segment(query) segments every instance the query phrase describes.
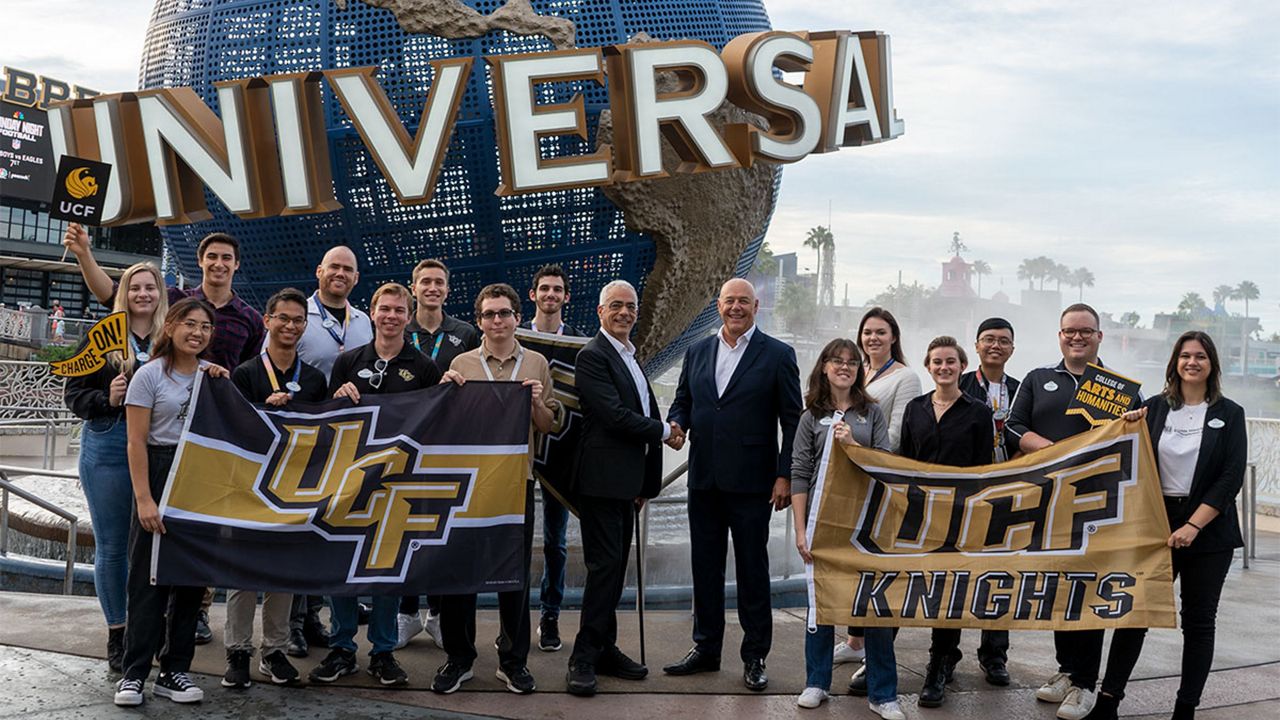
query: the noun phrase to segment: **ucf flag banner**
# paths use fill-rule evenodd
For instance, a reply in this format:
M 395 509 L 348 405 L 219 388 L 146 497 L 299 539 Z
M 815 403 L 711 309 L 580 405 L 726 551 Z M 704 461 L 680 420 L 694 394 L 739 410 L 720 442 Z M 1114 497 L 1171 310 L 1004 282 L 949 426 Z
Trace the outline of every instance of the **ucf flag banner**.
M 1127 627 L 1175 627 L 1171 559 L 1166 543 L 1170 533 L 1146 423 L 1114 422 L 1026 456 L 997 465 L 963 468 L 920 463 L 870 449 L 828 443 L 812 500 L 808 530 L 814 562 L 808 567 L 810 603 L 817 611 L 816 623 L 830 625 L 1076 630 Z
M 344 399 L 277 410 L 250 405 L 228 379 L 211 379 L 200 372 L 160 510 L 167 534 L 154 536 L 152 579 L 157 584 L 254 589 L 322 595 L 389 594 L 457 594 L 511 590 L 521 587 L 525 484 L 529 455 L 530 391 L 518 383 L 469 382 L 461 388 L 451 383 L 408 393 L 364 396 L 357 406 Z
M 563 411 L 557 419 L 557 423 L 550 433 L 539 433 L 536 439 L 533 472 L 541 484 L 576 516 L 577 511 L 572 488 L 572 475 L 583 418 L 575 382 L 576 355 L 592 338 L 549 334 L 522 328 L 515 331 L 519 342 L 525 347 L 543 354 L 548 360 L 554 384 L 554 396 L 562 405 Z

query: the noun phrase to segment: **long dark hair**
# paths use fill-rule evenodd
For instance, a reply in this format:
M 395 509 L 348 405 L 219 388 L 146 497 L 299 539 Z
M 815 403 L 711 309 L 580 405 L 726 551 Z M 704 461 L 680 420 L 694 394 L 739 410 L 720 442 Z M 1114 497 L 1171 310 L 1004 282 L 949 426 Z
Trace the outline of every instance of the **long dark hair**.
M 1205 350 L 1211 366 L 1206 383 L 1206 402 L 1211 405 L 1221 397 L 1221 374 L 1219 360 L 1215 345 L 1210 336 L 1202 331 L 1192 330 L 1183 333 L 1175 342 L 1166 370 L 1163 394 L 1171 407 L 1175 410 L 1180 409 L 1185 403 L 1182 393 L 1181 379 L 1177 371 L 1178 359 L 1186 342 L 1194 340 L 1200 343 Z
M 905 357 L 901 345 L 901 333 L 898 323 L 892 313 L 886 309 L 876 306 L 867 311 L 862 318 L 859 325 L 856 338 L 860 349 L 863 330 L 868 319 L 875 318 L 881 319 L 889 325 L 893 335 L 893 339 L 890 350 L 892 359 L 901 364 L 906 365 Z
M 838 338 L 829 342 L 822 350 L 808 380 L 805 401 L 806 408 L 814 415 L 827 413 L 835 410 L 830 384 L 826 376 L 824 366 L 827 361 L 836 357 L 843 351 L 850 353 L 859 363 L 856 369 L 854 386 L 850 388 L 850 411 L 860 414 L 864 414 L 869 403 L 874 402 L 863 387 L 865 368 L 865 358 L 858 346 L 852 339 Z
M 194 312 L 201 311 L 207 315 L 211 324 L 215 323 L 215 311 L 209 303 L 196 297 L 187 297 L 172 305 L 165 317 L 162 335 L 156 343 L 152 356 L 154 360 L 163 361 L 165 372 L 170 372 L 174 358 L 177 352 L 172 339 L 173 328 Z M 214 330 L 210 332 L 209 340 L 211 344 L 216 328 L 216 323 Z

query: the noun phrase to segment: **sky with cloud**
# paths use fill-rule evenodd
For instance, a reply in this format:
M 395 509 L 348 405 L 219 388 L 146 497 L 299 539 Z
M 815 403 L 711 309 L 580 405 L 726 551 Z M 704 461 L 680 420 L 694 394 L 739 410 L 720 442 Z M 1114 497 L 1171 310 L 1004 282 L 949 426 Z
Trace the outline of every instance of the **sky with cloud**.
M 1188 290 L 1210 299 L 1214 287 L 1248 279 L 1259 285 L 1263 297 L 1250 305 L 1268 333 L 1280 331 L 1280 42 L 1280 4 L 1270 0 L 1165 1 L 1033 0 L 899 0 L 868 3 L 765 0 L 776 28 L 880 30 L 892 36 L 896 106 L 907 133 L 893 142 L 809 158 L 785 170 L 782 194 L 767 238 L 775 252 L 800 251 L 801 266 L 814 266 L 814 254 L 801 246 L 807 229 L 830 220 L 837 242 L 837 300 L 848 282 L 851 301 L 860 303 L 898 279 L 936 285 L 952 232 L 959 231 L 973 258 L 987 260 L 994 272 L 982 282 L 985 295 L 1001 288 L 1016 298 L 1016 265 L 1025 258 L 1044 254 L 1072 267 L 1087 266 L 1097 279 L 1084 298 L 1113 313 L 1138 311 L 1147 325 L 1155 312 L 1171 310 Z M 107 91 L 134 88 L 151 3 L 135 1 L 4 0 L 7 27 L 0 62 Z

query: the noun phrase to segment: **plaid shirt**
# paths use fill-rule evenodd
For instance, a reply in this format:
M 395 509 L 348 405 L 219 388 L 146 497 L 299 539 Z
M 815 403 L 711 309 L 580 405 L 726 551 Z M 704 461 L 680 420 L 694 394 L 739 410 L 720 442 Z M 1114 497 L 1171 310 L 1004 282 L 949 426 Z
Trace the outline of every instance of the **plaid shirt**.
M 210 362 L 218 364 L 232 371 L 244 362 L 257 356 L 262 348 L 265 331 L 262 315 L 233 292 L 232 300 L 222 306 L 215 308 L 215 330 L 213 340 L 200 357 Z M 170 305 L 186 297 L 195 297 L 208 301 L 200 285 L 192 289 L 185 290 L 174 287 L 167 288 Z

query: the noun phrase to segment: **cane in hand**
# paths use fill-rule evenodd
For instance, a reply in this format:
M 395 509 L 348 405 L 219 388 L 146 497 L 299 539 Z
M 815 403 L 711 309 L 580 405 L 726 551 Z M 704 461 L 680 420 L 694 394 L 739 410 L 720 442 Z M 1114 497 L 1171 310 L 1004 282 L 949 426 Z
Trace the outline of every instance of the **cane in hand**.
M 640 509 L 637 505 L 634 509 L 635 515 L 635 533 L 637 584 L 636 606 L 638 611 L 640 656 L 640 665 L 646 665 L 644 610 L 645 599 L 643 549 L 640 522 L 641 518 Z

